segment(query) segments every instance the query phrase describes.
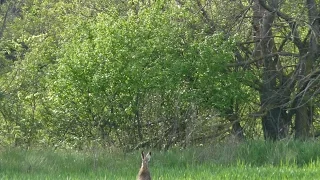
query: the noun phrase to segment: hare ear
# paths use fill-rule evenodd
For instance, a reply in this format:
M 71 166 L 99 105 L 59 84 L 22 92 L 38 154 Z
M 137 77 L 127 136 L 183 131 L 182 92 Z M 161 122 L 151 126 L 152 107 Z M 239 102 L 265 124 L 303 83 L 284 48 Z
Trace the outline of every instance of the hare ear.
M 141 155 L 142 160 L 143 160 L 145 156 L 144 157 L 144 152 L 142 150 Z
M 146 155 L 147 160 L 149 161 L 151 158 L 151 152 L 147 152 L 149 153 Z

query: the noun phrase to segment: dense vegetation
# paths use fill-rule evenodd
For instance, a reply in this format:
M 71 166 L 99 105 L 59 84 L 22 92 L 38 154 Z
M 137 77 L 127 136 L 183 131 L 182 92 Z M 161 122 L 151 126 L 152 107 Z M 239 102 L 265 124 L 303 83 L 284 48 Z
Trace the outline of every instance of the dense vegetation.
M 294 138 L 301 140 L 314 138 L 318 134 L 319 118 L 319 33 L 320 25 L 318 0 L 295 1 L 265 0 L 212 1 L 198 0 L 141 1 L 137 0 L 121 1 L 114 0 L 72 1 L 3 0 L 0 4 L 0 50 L 0 137 L 2 145 L 27 146 L 49 146 L 75 148 L 80 149 L 93 146 L 118 147 L 128 150 L 149 147 L 160 149 L 167 149 L 174 146 L 183 147 L 223 141 L 228 136 L 239 140 L 261 138 L 275 140 Z

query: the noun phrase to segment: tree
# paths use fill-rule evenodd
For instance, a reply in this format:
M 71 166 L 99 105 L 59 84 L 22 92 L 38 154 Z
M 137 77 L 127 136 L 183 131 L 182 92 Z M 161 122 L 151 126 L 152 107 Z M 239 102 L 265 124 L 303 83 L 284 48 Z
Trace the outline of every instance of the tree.
M 319 80 L 319 45 L 318 41 L 319 35 L 318 4 L 312 0 L 292 2 L 274 0 L 232 1 L 226 6 L 224 1 L 181 0 L 163 1 L 110 1 L 106 3 L 99 0 L 81 3 L 61 0 L 55 2 L 26 0 L 28 1 L 5 1 L 1 6 L 2 18 L 0 52 L 1 72 L 0 106 L 1 136 L 18 145 L 40 143 L 81 147 L 94 141 L 106 145 L 114 145 L 130 149 L 148 146 L 168 149 L 172 146 L 186 146 L 196 143 L 201 143 L 211 139 L 219 140 L 230 135 L 240 138 L 264 137 L 265 139 L 278 140 L 294 134 L 297 139 L 305 139 L 313 135 L 312 126 L 317 124 Z
M 116 141 L 131 148 L 138 143 L 138 147 L 145 145 L 169 147 L 177 143 L 186 143 L 186 137 L 193 133 L 196 120 L 200 124 L 206 123 L 201 116 L 212 116 L 212 107 L 218 111 L 233 104 L 232 98 L 239 100 L 247 97 L 238 81 L 240 73 L 228 71 L 226 64 L 232 60 L 233 40 L 226 40 L 222 34 L 207 35 L 202 28 L 189 28 L 190 26 L 199 27 L 197 18 L 187 11 L 176 9 L 168 4 L 156 3 L 151 6 L 145 7 L 140 7 L 139 13 L 129 11 L 127 16 L 112 10 L 108 13 L 102 13 L 90 21 L 80 21 L 68 27 L 73 37 L 61 48 L 59 61 L 54 68 L 59 70 L 53 73 L 50 85 L 51 103 L 55 105 L 55 113 L 61 115 L 65 121 L 61 121 L 61 117 L 55 119 L 60 121 L 53 124 L 69 127 L 65 134 L 74 133 L 78 136 L 86 138 L 90 137 L 104 141 Z M 197 112 L 201 115 L 191 115 Z

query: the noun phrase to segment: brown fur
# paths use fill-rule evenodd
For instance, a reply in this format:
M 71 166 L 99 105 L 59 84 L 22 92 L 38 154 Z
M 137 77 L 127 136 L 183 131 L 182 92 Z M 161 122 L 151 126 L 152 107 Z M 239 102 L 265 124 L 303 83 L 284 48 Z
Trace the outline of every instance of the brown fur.
M 148 168 L 148 163 L 150 160 L 151 156 L 151 152 L 150 152 L 145 156 L 143 151 L 142 150 L 141 156 L 142 160 L 142 164 L 138 174 L 137 180 L 151 180 L 151 176 L 150 172 Z

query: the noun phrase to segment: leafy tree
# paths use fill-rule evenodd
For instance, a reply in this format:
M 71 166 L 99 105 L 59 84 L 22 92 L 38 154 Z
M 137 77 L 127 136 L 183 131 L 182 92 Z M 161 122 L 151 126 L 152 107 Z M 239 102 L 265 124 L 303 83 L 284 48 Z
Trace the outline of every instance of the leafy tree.
M 234 102 L 230 99 L 243 99 L 247 94 L 241 91 L 242 87 L 238 80 L 240 74 L 229 70 L 225 65 L 232 60 L 232 53 L 233 42 L 225 39 L 222 34 L 207 35 L 202 28 L 188 28 L 193 25 L 197 25 L 198 19 L 186 10 L 178 9 L 168 5 L 164 11 L 162 3 L 156 3 L 150 7 L 141 8 L 138 14 L 130 10 L 126 16 L 114 10 L 107 13 L 100 13 L 93 19 L 89 21 L 79 21 L 68 28 L 73 36 L 63 47 L 59 53 L 60 57 L 52 73 L 49 96 L 55 107 L 53 112 L 63 118 L 56 118 L 57 122 L 53 122 L 59 130 L 65 129 L 67 137 L 101 138 L 112 142 L 116 140 L 129 148 L 136 144 L 143 145 L 147 144 L 155 146 L 162 145 L 170 146 L 174 143 L 184 141 L 188 125 L 193 127 L 193 122 L 189 121 L 186 112 L 195 106 L 199 110 L 205 112 L 213 108 L 220 112 Z M 195 120 L 206 122 L 199 117 Z M 148 110 L 148 106 L 156 106 Z M 160 133 L 157 137 L 155 133 Z
M 1 136 L 4 141 L 18 145 L 40 143 L 81 147 L 94 141 L 104 144 L 120 146 L 129 149 L 151 146 L 161 148 L 199 143 L 212 138 L 217 139 L 232 134 L 240 138 L 253 138 L 263 136 L 267 139 L 277 140 L 293 135 L 299 139 L 305 139 L 313 135 L 312 126 L 318 127 L 318 89 L 319 21 L 316 17 L 319 13 L 317 2 L 312 0 L 292 2 L 272 0 L 232 1 L 226 6 L 224 1 L 181 0 L 163 1 L 112 1 L 104 2 L 97 0 L 88 2 L 64 1 L 17 1 L 1 2 L 0 49 L 0 106 Z

